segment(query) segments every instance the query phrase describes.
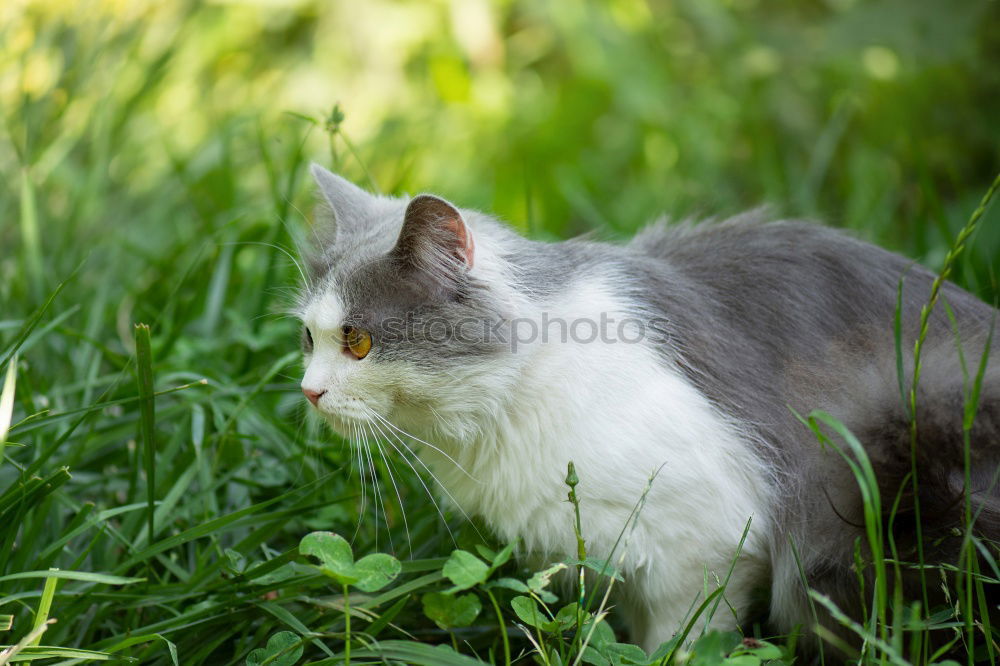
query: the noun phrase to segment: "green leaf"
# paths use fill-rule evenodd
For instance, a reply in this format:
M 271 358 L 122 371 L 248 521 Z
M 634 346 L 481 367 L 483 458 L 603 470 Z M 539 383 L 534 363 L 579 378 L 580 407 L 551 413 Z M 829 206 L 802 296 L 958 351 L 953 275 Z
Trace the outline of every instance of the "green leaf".
M 748 654 L 732 655 L 725 659 L 723 663 L 727 666 L 760 666 L 761 662 L 761 658 L 755 655 Z
M 495 570 L 507 563 L 511 558 L 515 545 L 514 543 L 510 543 L 500 551 L 491 559 L 492 563 L 491 570 Z
M 511 599 L 511 606 L 518 618 L 527 625 L 551 632 L 558 630 L 559 626 L 558 622 L 550 620 L 547 614 L 542 610 L 538 606 L 534 599 L 526 596 L 518 596 Z
M 574 602 L 559 609 L 556 614 L 555 619 L 562 630 L 567 630 L 576 626 L 578 609 L 578 603 Z
M 551 583 L 551 580 L 554 575 L 566 569 L 568 565 L 560 562 L 540 572 L 536 573 L 529 578 L 527 582 L 528 587 L 534 592 L 540 592 Z
M 223 566 L 230 572 L 233 574 L 240 574 L 247 569 L 247 561 L 245 556 L 237 551 L 227 548 L 224 552 L 226 560 Z
M 358 579 L 353 585 L 364 592 L 374 592 L 384 587 L 393 581 L 399 574 L 401 570 L 401 563 L 393 556 L 381 553 L 376 553 L 365 556 L 354 564 L 354 572 Z
M 566 564 L 573 566 L 583 566 L 595 572 L 599 575 L 614 579 L 620 582 L 624 580 L 616 568 L 606 560 L 594 557 L 588 557 L 584 560 L 572 559 L 566 560 Z
M 480 600 L 475 594 L 451 595 L 438 592 L 433 592 L 423 595 L 422 602 L 425 615 L 444 631 L 452 628 L 469 626 L 478 616 L 482 608 Z
M 484 666 L 486 662 L 456 653 L 450 646 L 444 645 L 434 646 L 427 644 L 398 640 L 388 640 L 374 643 L 365 648 L 352 650 L 352 657 L 371 657 L 399 661 L 414 666 Z M 343 664 L 343 659 L 316 661 L 315 666 L 330 664 Z
M 353 561 L 353 554 L 349 543 L 337 534 L 330 532 L 313 532 L 302 538 L 299 545 L 299 552 L 304 555 L 313 556 L 320 560 L 323 573 L 343 584 L 352 584 L 359 580 Z
M 676 635 L 661 644 L 650 656 L 650 660 L 652 663 L 659 664 L 670 654 L 675 650 L 681 639 L 681 635 Z
M 611 662 L 597 651 L 594 647 L 588 645 L 583 651 L 581 659 L 582 662 L 594 666 L 611 666 Z
M 711 666 L 724 663 L 725 658 L 741 641 L 740 634 L 733 632 L 711 631 L 697 640 L 692 647 L 693 657 L 690 663 L 694 666 Z
M 480 556 L 484 559 L 488 561 L 492 562 L 497 555 L 493 550 L 483 544 L 476 543 L 475 547 Z
M 584 637 L 590 636 L 589 644 L 600 651 L 606 646 L 616 642 L 616 638 L 614 632 L 604 619 L 597 620 L 597 624 L 594 628 L 592 636 L 590 627 L 594 622 L 593 615 L 585 621 L 581 631 Z
M 765 641 L 747 638 L 743 643 L 734 650 L 734 655 L 751 655 L 756 657 L 761 660 L 768 660 L 781 659 L 783 655 L 781 648 Z
M 300 637 L 292 631 L 282 631 L 274 635 L 269 639 L 265 648 L 257 648 L 249 653 L 246 660 L 246 666 L 261 666 L 265 664 L 272 666 L 293 666 L 301 657 L 304 650 Z
M 442 572 L 454 585 L 453 591 L 464 590 L 484 582 L 489 574 L 489 567 L 481 560 L 474 555 L 464 550 L 455 550 L 443 567 Z
M 639 647 L 633 644 L 611 643 L 604 647 L 603 654 L 609 658 L 613 666 L 643 665 L 647 664 L 649 660 L 645 652 Z
M 523 582 L 513 578 L 505 577 L 496 580 L 490 583 L 490 587 L 499 587 L 512 590 L 526 595 L 530 590 Z

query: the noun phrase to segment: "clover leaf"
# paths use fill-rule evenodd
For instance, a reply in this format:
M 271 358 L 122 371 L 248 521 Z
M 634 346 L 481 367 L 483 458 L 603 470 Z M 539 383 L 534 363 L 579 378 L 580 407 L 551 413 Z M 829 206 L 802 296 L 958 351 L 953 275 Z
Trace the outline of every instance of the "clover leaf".
M 394 557 L 388 554 L 376 553 L 365 556 L 354 564 L 354 571 L 359 579 L 353 585 L 364 592 L 374 592 L 384 587 L 393 581 L 399 574 L 401 570 L 401 563 Z
M 458 591 L 467 589 L 484 582 L 490 573 L 489 566 L 473 554 L 463 550 L 454 550 L 442 569 L 442 573 L 455 585 L 450 591 Z
M 391 583 L 401 572 L 401 563 L 391 555 L 378 553 L 366 556 L 355 562 L 350 544 L 343 537 L 331 532 L 314 532 L 307 535 L 300 541 L 299 550 L 301 554 L 317 558 L 320 562 L 319 570 L 342 585 L 351 585 L 365 592 L 374 592 Z
M 288 631 L 283 631 L 273 635 L 268 641 L 265 648 L 256 648 L 248 654 L 246 660 L 246 666 L 259 666 L 266 663 L 270 666 L 292 666 L 300 659 L 304 651 L 300 637 L 295 633 Z
M 481 611 L 482 607 L 479 599 L 475 594 L 451 595 L 438 592 L 431 592 L 422 596 L 424 614 L 443 630 L 471 625 Z

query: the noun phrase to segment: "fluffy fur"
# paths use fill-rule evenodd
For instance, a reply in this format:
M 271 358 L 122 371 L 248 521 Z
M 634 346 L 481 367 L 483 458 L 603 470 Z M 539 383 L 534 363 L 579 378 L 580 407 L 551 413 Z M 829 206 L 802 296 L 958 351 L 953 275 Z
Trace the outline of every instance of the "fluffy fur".
M 905 275 L 902 308 L 904 349 L 910 348 L 932 275 L 894 255 L 819 226 L 745 218 L 694 227 L 655 225 L 624 246 L 578 240 L 549 244 L 527 241 L 491 218 L 424 195 L 413 200 L 372 196 L 316 165 L 312 170 L 330 210 L 300 312 L 308 333 L 303 388 L 321 395 L 315 407 L 337 431 L 349 436 L 364 428 L 404 445 L 393 425 L 404 432 L 441 483 L 444 496 L 470 515 L 481 515 L 504 540 L 522 539 L 524 550 L 551 559 L 571 556 L 576 549 L 563 480 L 570 459 L 579 471 L 584 532 L 591 555 L 607 557 L 653 472 L 656 476 L 625 553 L 621 605 L 635 638 L 651 650 L 678 630 L 693 604 L 725 577 L 748 519 L 752 524 L 725 595 L 735 614 L 717 612 L 713 623 L 727 627 L 749 618 L 756 588 L 770 588 L 770 619 L 778 632 L 813 623 L 790 543 L 795 545 L 809 583 L 851 612 L 857 611 L 852 545 L 862 533 L 861 502 L 848 468 L 835 453 L 823 450 L 794 414 L 821 409 L 838 418 L 862 439 L 878 468 L 886 497 L 894 497 L 909 468 L 907 422 L 899 391 L 892 331 L 898 281 Z M 941 311 L 933 317 L 919 404 L 921 485 L 931 533 L 942 536 L 933 555 L 946 559 L 954 554 L 947 530 L 958 523 L 954 502 L 961 494 L 961 420 L 964 385 L 951 326 Z M 995 472 L 1000 455 L 1000 380 L 995 364 L 989 368 L 975 431 L 974 489 L 984 535 L 999 534 Z M 949 283 L 943 294 L 954 312 L 968 363 L 975 365 L 995 311 Z M 613 319 L 633 342 L 564 337 L 560 322 L 599 322 Z M 361 361 L 344 352 L 341 328 L 346 324 L 373 332 L 373 350 Z M 455 335 L 458 322 L 479 322 L 490 335 Z M 904 549 L 912 547 L 911 520 L 898 537 Z

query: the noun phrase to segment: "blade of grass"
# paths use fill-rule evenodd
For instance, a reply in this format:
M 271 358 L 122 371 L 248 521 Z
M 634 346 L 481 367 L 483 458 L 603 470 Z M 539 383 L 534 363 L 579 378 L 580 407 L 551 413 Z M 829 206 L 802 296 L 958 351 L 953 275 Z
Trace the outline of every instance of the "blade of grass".
M 155 533 L 154 525 L 155 507 L 155 405 L 153 385 L 152 358 L 150 330 L 146 324 L 136 324 L 135 329 L 136 359 L 137 380 L 140 400 L 140 429 L 146 476 L 147 494 L 147 514 L 148 542 L 152 543 Z
M 147 643 L 156 640 L 162 641 L 167 647 L 172 662 L 175 666 L 179 666 L 178 655 L 176 644 L 166 638 L 160 634 L 154 633 L 130 637 L 117 643 L 106 649 L 106 653 L 114 653 L 133 645 Z
M 875 611 L 870 621 L 879 628 L 882 643 L 887 642 L 888 620 L 887 610 L 889 605 L 883 535 L 883 517 L 880 493 L 874 469 L 864 448 L 854 435 L 839 421 L 823 411 L 813 411 L 806 420 L 796 413 L 797 417 L 810 428 L 821 443 L 831 447 L 848 465 L 860 490 L 866 531 L 875 575 L 874 597 Z M 831 429 L 844 441 L 850 454 L 825 433 L 820 424 Z
M 44 284 L 42 266 L 43 264 L 40 249 L 38 229 L 38 218 L 34 185 L 32 181 L 29 168 L 22 168 L 20 208 L 20 217 L 21 235 L 26 263 L 31 283 L 36 291 Z
M 19 653 L 24 652 L 29 655 L 33 653 L 32 649 L 28 646 L 41 636 L 55 620 L 49 620 L 49 621 L 35 628 L 19 641 L 17 644 L 9 646 L 0 653 L 0 666 L 5 666 L 13 661 L 20 661 L 23 659 L 14 659 Z M 36 650 L 43 650 L 46 648 L 33 648 Z
M 34 477 L 20 485 L 12 487 L 0 496 L 0 520 L 5 520 L 9 518 L 8 513 L 13 511 L 17 507 L 28 509 L 69 480 L 71 476 L 67 468 L 62 468 L 44 478 Z M 17 528 L 17 525 L 6 524 L 3 529 Z
M 58 581 L 58 577 L 50 575 L 46 577 L 42 595 L 40 600 L 33 627 L 33 631 L 43 628 L 47 624 L 51 607 Z M 42 637 L 40 631 L 30 645 L 38 645 Z M 50 572 L 57 572 L 59 569 L 51 569 Z
M 819 627 L 819 619 L 809 585 L 798 549 L 790 533 L 787 537 L 803 588 L 806 593 L 812 621 L 814 627 Z M 818 656 L 820 666 L 825 666 L 824 640 L 818 642 Z
M 4 458 L 3 454 L 13 415 L 13 408 L 16 378 L 17 358 L 15 354 L 7 369 L 5 380 L 0 395 L 0 463 L 2 463 Z
M 177 534 L 153 543 L 148 547 L 119 564 L 115 571 L 121 572 L 129 570 L 133 566 L 173 547 L 201 538 L 208 536 L 230 525 L 240 519 L 253 515 L 266 507 L 288 499 L 294 495 L 301 494 L 331 479 L 332 475 L 327 475 L 301 487 L 245 508 L 203 523 Z
M 353 650 L 353 656 L 398 661 L 416 666 L 484 666 L 487 662 L 450 651 L 443 651 L 437 646 L 422 643 L 394 640 L 373 642 L 370 647 Z M 339 656 L 310 663 L 313 666 L 330 666 L 343 663 L 343 656 Z
M 256 605 L 292 629 L 301 636 L 306 637 L 312 633 L 307 626 L 306 626 L 287 609 L 279 605 L 264 601 L 258 601 Z M 310 641 L 331 658 L 335 653 L 321 641 L 315 638 Z
M 905 659 L 889 644 L 880 638 L 875 633 L 851 619 L 842 611 L 835 604 L 830 598 L 811 589 L 810 595 L 830 612 L 833 617 L 844 626 L 850 629 L 868 643 L 875 645 L 895 666 L 913 666 Z
M 739 559 L 748 536 L 752 521 L 752 515 L 747 521 L 739 542 L 735 553 L 731 560 L 729 568 L 723 581 L 721 587 L 726 589 Z M 708 612 L 703 629 L 703 635 L 707 632 L 715 613 L 724 596 L 718 597 Z
M 0 366 L 3 366 L 18 350 L 41 320 L 47 310 L 58 295 L 63 290 L 69 279 L 59 284 L 50 294 L 46 300 L 30 317 L 22 326 L 20 331 L 12 344 L 4 352 L 2 358 L 0 358 Z M 75 274 L 74 270 L 74 274 L 70 276 L 70 280 Z
M 50 579 L 62 579 L 117 586 L 129 585 L 145 581 L 146 578 L 126 577 L 100 573 L 81 571 L 72 571 L 56 569 L 51 569 L 47 571 L 27 571 L 10 574 L 0 577 L 0 582 L 23 579 L 41 578 Z
M 36 646 L 27 646 L 17 652 L 19 656 L 15 656 L 9 660 L 15 662 L 59 658 L 67 660 L 107 661 L 115 658 L 112 654 L 85 649 L 38 645 Z M 6 663 L 0 654 L 0 665 Z M 135 660 L 126 658 L 127 663 Z
M 925 559 L 922 524 L 919 497 L 919 486 L 917 464 L 918 421 L 917 416 L 917 394 L 922 366 L 922 353 L 929 330 L 930 317 L 939 299 L 941 289 L 949 277 L 958 258 L 962 253 L 968 240 L 977 228 L 980 220 L 1000 185 L 1000 173 L 998 173 L 985 194 L 965 225 L 959 232 L 946 256 L 942 269 L 932 282 L 930 294 L 927 303 L 921 308 L 918 338 L 914 344 L 913 356 L 914 370 L 909 392 L 911 476 L 918 561 L 920 568 L 923 607 L 926 613 L 929 606 L 929 598 L 925 573 L 923 567 Z

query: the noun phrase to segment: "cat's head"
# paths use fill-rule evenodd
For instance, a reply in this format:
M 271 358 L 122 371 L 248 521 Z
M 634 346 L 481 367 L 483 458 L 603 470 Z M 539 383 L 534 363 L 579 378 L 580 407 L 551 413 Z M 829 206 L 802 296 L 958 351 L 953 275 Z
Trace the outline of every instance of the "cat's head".
M 469 222 L 479 214 L 457 208 L 441 198 L 427 194 L 409 198 L 375 196 L 315 164 L 311 170 L 329 210 L 316 228 L 317 248 L 311 263 L 311 274 L 300 304 L 305 372 L 300 386 L 313 406 L 341 435 L 356 435 L 358 426 L 387 430 L 386 420 L 408 430 L 434 431 L 462 436 L 509 378 L 503 358 L 507 352 L 502 336 L 505 300 L 488 243 L 480 243 Z

